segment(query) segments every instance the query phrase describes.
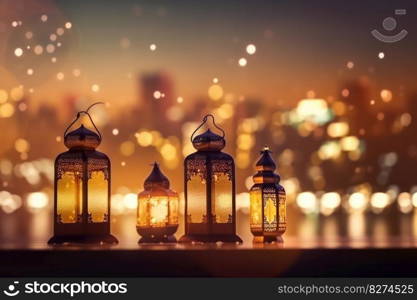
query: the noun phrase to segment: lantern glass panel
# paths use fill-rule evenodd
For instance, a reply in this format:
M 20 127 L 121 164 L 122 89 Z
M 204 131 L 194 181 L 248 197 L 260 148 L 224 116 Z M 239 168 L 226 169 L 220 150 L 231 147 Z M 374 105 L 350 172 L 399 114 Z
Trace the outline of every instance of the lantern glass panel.
M 229 179 L 229 175 L 227 173 L 219 172 L 214 172 L 212 176 L 212 192 L 214 197 L 212 207 L 212 213 L 215 217 L 214 222 L 219 223 L 230 223 L 231 221 L 233 206 L 232 208 L 233 201 L 232 196 L 233 190 L 232 183 Z
M 286 197 L 285 190 L 283 189 L 279 191 L 279 231 L 281 232 L 285 232 L 286 228 Z
M 178 225 L 179 223 L 178 210 L 179 212 L 179 199 L 177 194 L 175 193 L 171 193 L 169 196 L 169 218 L 168 223 L 171 225 Z
M 60 177 L 57 181 L 57 213 L 59 218 L 58 222 L 63 223 L 75 223 L 81 221 L 80 217 L 82 213 L 82 180 L 79 173 L 76 171 L 63 171 Z
M 168 196 L 160 196 L 156 197 L 152 197 L 149 201 L 150 213 L 150 220 L 151 226 L 156 227 L 165 227 L 168 223 Z
M 250 225 L 252 232 L 262 232 L 262 190 L 258 188 L 256 189 L 252 189 L 250 192 Z
M 90 177 L 88 181 L 88 212 L 91 217 L 91 222 L 96 223 L 107 222 L 108 205 L 108 190 L 109 184 L 107 179 L 106 179 L 104 171 L 92 171 Z
M 139 197 L 138 199 L 138 203 L 137 226 L 141 226 L 145 227 L 150 226 L 150 218 L 149 201 L 150 195 L 144 195 L 144 191 Z
M 206 212 L 207 208 L 206 203 L 206 197 L 207 190 L 205 166 L 205 160 L 199 159 L 187 161 L 187 178 L 186 182 L 187 186 L 187 196 L 188 200 L 187 207 L 188 218 L 190 223 L 206 223 Z
M 150 227 L 164 227 L 169 224 L 175 225 L 178 224 L 178 212 L 170 205 L 175 205 L 175 200 L 173 199 L 172 204 L 168 195 L 151 195 L 153 194 L 146 191 L 139 195 L 137 226 Z M 172 220 L 172 223 L 169 221 Z
M 263 192 L 264 196 L 263 194 L 264 201 L 263 199 L 264 213 L 264 230 L 267 232 L 273 232 L 277 231 L 278 222 L 277 217 L 277 197 L 276 190 L 272 188 L 266 188 Z

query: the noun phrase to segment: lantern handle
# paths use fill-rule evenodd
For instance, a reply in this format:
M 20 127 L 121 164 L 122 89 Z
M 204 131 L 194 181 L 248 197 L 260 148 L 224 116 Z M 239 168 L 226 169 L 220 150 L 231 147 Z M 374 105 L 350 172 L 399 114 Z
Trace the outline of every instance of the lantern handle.
M 94 106 L 100 104 L 105 104 L 102 102 L 96 102 L 91 105 L 84 111 L 79 111 L 77 114 L 77 116 L 70 124 L 66 129 L 64 133 L 64 139 L 66 136 L 68 131 L 75 123 L 80 117 L 81 115 L 81 113 L 85 113 L 89 118 L 93 126 L 97 132 L 101 141 L 102 137 L 102 136 L 100 132 L 96 126 L 88 111 Z
M 191 136 L 191 142 L 193 142 L 193 138 L 196 133 L 207 121 L 209 117 L 211 117 L 213 121 L 213 125 L 219 130 L 220 130 L 222 134 L 222 138 L 226 137 L 225 136 L 225 133 L 223 129 L 218 126 L 215 122 L 215 119 L 213 115 L 212 114 L 208 114 L 204 116 L 203 121 L 200 125 L 196 128 Z

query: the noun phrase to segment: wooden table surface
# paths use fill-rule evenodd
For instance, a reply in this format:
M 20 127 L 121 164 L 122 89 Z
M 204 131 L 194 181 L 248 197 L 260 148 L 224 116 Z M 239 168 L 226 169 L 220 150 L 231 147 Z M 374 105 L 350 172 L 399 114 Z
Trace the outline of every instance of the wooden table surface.
M 124 276 L 128 277 L 139 276 L 170 276 L 193 277 L 197 276 L 246 277 L 274 277 L 278 276 L 313 277 L 339 276 L 390 277 L 398 276 L 417 277 L 417 239 L 392 238 L 383 240 L 361 239 L 335 239 L 331 240 L 315 239 L 302 239 L 287 237 L 282 244 L 269 245 L 246 243 L 241 245 L 219 244 L 193 245 L 178 244 L 170 245 L 139 245 L 134 241 L 109 247 L 93 247 L 89 246 L 75 247 L 50 247 L 43 243 L 0 243 L 0 275 L 9 277 L 18 276 Z

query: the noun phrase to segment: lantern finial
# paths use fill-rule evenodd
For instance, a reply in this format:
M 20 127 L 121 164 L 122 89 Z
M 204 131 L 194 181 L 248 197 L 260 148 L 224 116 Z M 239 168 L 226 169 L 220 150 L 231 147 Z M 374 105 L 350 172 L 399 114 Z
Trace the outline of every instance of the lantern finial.
M 144 183 L 144 187 L 146 191 L 147 190 L 157 187 L 162 187 L 167 189 L 171 186 L 168 179 L 161 171 L 157 162 L 153 162 L 153 168 L 150 174 L 146 179 Z

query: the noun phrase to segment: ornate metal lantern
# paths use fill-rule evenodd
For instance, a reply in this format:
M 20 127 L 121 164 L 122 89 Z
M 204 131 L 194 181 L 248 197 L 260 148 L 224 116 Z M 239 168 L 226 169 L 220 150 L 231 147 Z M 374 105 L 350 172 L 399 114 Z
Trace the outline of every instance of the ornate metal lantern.
M 144 190 L 138 196 L 137 225 L 137 231 L 142 237 L 139 241 L 139 243 L 153 243 L 176 242 L 174 234 L 177 231 L 179 222 L 178 220 L 179 202 L 178 193 L 170 189 L 170 184 L 168 179 L 161 171 L 156 161 L 153 166 L 153 170 L 144 183 Z
M 192 143 L 197 152 L 193 153 L 186 157 L 184 162 L 185 180 L 185 234 L 179 242 L 243 242 L 236 234 L 235 189 L 235 170 L 233 158 L 229 155 L 220 151 L 225 147 L 224 131 L 216 125 L 212 115 L 206 115 L 203 119 L 202 123 L 194 132 L 191 137 Z M 209 129 L 205 132 L 193 138 L 194 134 L 206 123 L 210 116 L 213 120 L 213 125 L 222 132 L 221 136 L 214 133 Z
M 281 235 L 286 231 L 286 196 L 284 188 L 279 184 L 280 176 L 274 173 L 276 166 L 270 154 L 269 148 L 265 147 L 261 152 L 261 156 L 256 165 L 257 173 L 253 176 L 254 184 L 250 190 L 250 225 L 251 231 L 254 236 L 254 242 L 269 242 L 282 241 Z
M 102 137 L 94 123 L 88 111 L 95 103 L 86 110 L 78 113 L 76 118 L 69 126 L 64 134 L 64 143 L 70 150 L 58 155 L 55 161 L 54 206 L 54 236 L 49 240 L 48 244 L 79 243 L 85 243 L 110 244 L 117 243 L 117 239 L 110 234 L 110 193 L 111 179 L 110 160 L 105 154 L 95 150 L 100 144 Z M 67 132 L 75 124 L 82 114 L 86 115 L 94 126 L 95 132 L 87 128 L 82 124 L 75 130 Z

